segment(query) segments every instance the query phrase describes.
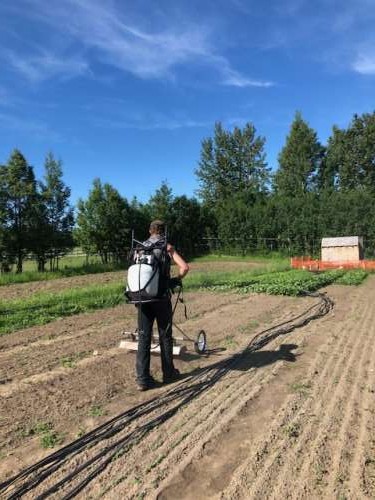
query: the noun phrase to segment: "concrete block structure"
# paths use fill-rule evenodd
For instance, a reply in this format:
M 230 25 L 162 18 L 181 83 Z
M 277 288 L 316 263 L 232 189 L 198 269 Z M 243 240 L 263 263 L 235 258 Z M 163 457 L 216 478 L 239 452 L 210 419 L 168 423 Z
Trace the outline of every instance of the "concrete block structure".
M 363 238 L 356 236 L 349 236 L 347 237 L 343 237 L 323 238 L 321 245 L 321 260 L 328 262 L 339 262 L 358 261 L 363 259 Z

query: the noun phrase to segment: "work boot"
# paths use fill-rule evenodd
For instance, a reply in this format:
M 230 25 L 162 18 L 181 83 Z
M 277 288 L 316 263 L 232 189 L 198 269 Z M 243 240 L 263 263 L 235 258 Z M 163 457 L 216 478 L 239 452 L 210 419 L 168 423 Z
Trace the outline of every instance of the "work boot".
M 152 377 L 150 377 L 147 381 L 143 382 L 138 382 L 137 380 L 137 390 L 140 391 L 145 391 L 156 388 L 157 387 L 157 383 L 155 379 Z
M 175 368 L 174 368 L 172 372 L 169 376 L 164 376 L 163 374 L 163 383 L 170 383 L 175 381 L 179 379 L 181 375 L 179 370 Z

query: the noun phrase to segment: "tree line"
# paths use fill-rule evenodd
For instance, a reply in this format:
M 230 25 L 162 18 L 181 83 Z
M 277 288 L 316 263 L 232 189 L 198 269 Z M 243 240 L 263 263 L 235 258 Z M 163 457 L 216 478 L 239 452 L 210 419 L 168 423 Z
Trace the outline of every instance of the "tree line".
M 34 256 L 41 272 L 49 262 L 49 269 L 57 268 L 60 257 L 78 244 L 87 254 L 99 254 L 103 262 L 121 262 L 126 259 L 132 228 L 139 237 L 146 235 L 150 219 L 161 218 L 168 224 L 169 238 L 183 254 L 189 257 L 207 250 L 219 248 L 223 251 L 244 253 L 256 250 L 277 250 L 290 253 L 317 253 L 319 240 L 324 236 L 359 235 L 373 243 L 368 250 L 374 254 L 375 232 L 375 112 L 354 116 L 347 128 L 334 127 L 326 145 L 320 143 L 316 133 L 303 118 L 300 113 L 296 113 L 283 147 L 279 154 L 277 171 L 272 172 L 267 163 L 265 149 L 266 139 L 258 135 L 252 123 L 227 131 L 220 122 L 216 124 L 212 136 L 202 140 L 200 158 L 195 172 L 199 183 L 198 197 L 176 196 L 165 180 L 147 202 L 142 204 L 136 197 L 129 201 L 114 187 L 96 178 L 86 199 L 80 199 L 74 210 L 70 203 L 70 188 L 64 184 L 61 162 L 50 153 L 46 156 L 44 177 L 40 182 L 35 179 L 34 171 L 20 151 L 15 150 L 5 165 L 0 166 L 0 263 L 2 271 L 10 270 L 14 266 L 20 273 L 27 254 Z

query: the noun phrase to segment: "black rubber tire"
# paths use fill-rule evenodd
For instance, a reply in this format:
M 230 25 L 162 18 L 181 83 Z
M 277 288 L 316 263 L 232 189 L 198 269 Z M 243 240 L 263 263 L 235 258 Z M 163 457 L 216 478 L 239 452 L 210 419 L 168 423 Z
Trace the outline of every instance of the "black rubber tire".
M 207 346 L 206 334 L 204 330 L 200 330 L 197 336 L 197 338 L 195 342 L 194 341 L 194 346 L 195 352 L 199 354 L 204 354 L 202 353 L 206 352 Z

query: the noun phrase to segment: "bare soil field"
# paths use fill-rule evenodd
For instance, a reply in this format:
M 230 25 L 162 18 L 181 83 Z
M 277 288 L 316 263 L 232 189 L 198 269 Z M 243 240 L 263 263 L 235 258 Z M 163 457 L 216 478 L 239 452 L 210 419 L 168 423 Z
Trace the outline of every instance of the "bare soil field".
M 331 286 L 326 291 L 336 304 L 332 312 L 284 335 L 277 336 L 259 350 L 241 356 L 235 355 L 257 334 L 271 327 L 313 313 L 320 299 L 208 293 L 185 294 L 191 315 L 186 321 L 180 308 L 176 321 L 192 337 L 202 328 L 208 333 L 209 349 L 207 356 L 197 356 L 190 345 L 188 351 L 176 364 L 183 374 L 181 381 L 143 393 L 137 393 L 134 378 L 134 354 L 118 349 L 122 330 L 135 327 L 135 312 L 132 306 L 124 305 L 108 310 L 63 319 L 50 324 L 25 330 L 0 338 L 0 475 L 3 480 L 52 453 L 40 446 L 40 436 L 33 431 L 39 423 L 49 423 L 63 440 L 62 447 L 82 435 L 77 445 L 14 486 L 30 483 L 30 491 L 23 491 L 22 498 L 35 498 L 42 494 L 59 499 L 71 492 L 79 498 L 239 499 L 290 498 L 375 498 L 375 313 L 375 277 L 370 277 L 360 288 Z M 161 379 L 159 359 L 155 354 L 151 359 L 154 377 Z M 17 490 L 9 488 L 3 498 L 8 497 Z

